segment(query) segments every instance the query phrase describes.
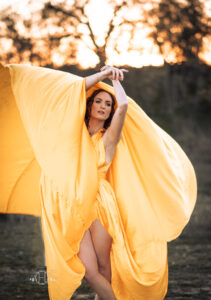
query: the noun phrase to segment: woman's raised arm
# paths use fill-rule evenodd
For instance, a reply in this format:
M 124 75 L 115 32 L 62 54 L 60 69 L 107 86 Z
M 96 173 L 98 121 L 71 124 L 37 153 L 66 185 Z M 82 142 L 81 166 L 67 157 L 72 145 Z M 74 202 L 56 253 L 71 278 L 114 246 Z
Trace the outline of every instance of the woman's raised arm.
M 123 127 L 127 111 L 128 105 L 127 97 L 125 92 L 121 84 L 118 80 L 112 80 L 113 86 L 114 86 L 116 101 L 117 99 L 118 106 L 113 116 L 110 126 L 109 126 L 104 134 L 103 139 L 106 154 L 106 158 L 107 164 L 111 161 L 115 153 L 116 149 L 116 147 L 121 137 Z
M 121 69 L 123 70 L 108 66 L 105 66 L 101 68 L 101 72 L 98 72 L 92 75 L 86 77 L 85 82 L 85 86 L 86 90 L 90 89 L 93 86 L 100 81 L 101 81 L 107 78 L 112 79 L 116 79 L 123 80 L 124 76 L 123 72 L 127 72 L 127 70 Z
M 100 81 L 104 80 L 106 77 L 105 72 L 99 72 L 97 73 L 96 73 L 92 75 L 86 77 L 85 82 L 85 86 L 86 90 L 90 89 L 93 86 Z
M 124 123 L 125 117 L 127 112 L 128 104 L 127 96 L 119 80 L 112 80 L 113 85 L 115 93 L 116 101 L 117 99 L 118 106 L 114 114 L 112 119 L 111 124 L 104 135 L 104 140 L 105 148 L 115 148 L 119 141 L 121 137 L 121 134 Z

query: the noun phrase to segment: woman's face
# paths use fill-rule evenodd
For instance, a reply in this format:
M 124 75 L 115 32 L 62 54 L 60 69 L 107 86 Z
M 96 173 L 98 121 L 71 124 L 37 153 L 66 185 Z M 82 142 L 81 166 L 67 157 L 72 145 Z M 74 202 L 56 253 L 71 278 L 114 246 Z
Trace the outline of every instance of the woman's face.
M 106 92 L 102 91 L 97 94 L 94 99 L 91 110 L 91 116 L 89 117 L 101 120 L 105 120 L 104 121 L 108 119 L 110 115 L 112 107 L 112 99 L 110 95 Z

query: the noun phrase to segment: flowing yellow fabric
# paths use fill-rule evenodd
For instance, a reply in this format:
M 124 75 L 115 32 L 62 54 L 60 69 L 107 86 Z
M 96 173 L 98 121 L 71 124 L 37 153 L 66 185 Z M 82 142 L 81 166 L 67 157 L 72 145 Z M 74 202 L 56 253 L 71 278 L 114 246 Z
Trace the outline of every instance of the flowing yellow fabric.
M 90 137 L 84 122 L 87 97 L 97 88 L 102 88 L 114 94 L 113 87 L 101 82 L 97 84 L 86 93 L 85 88 L 85 79 L 69 73 L 44 68 L 21 65 L 8 65 L 0 67 L 0 93 L 1 97 L 0 116 L 1 139 L 0 154 L 1 173 L 0 178 L 0 213 L 23 213 L 41 217 L 47 267 L 49 296 L 51 300 L 68 300 L 80 285 L 85 273 L 85 267 L 77 255 L 82 237 L 93 221 L 98 218 L 113 238 L 111 253 L 112 285 L 116 298 L 130 300 L 163 299 L 166 293 L 168 283 L 167 242 L 177 238 L 189 220 L 196 201 L 197 185 L 194 169 L 189 159 L 176 141 L 150 119 L 145 113 L 132 99 L 128 97 L 129 105 L 121 139 L 117 147 L 115 157 L 107 167 L 101 131 Z M 51 280 L 51 274 L 54 274 L 55 280 Z

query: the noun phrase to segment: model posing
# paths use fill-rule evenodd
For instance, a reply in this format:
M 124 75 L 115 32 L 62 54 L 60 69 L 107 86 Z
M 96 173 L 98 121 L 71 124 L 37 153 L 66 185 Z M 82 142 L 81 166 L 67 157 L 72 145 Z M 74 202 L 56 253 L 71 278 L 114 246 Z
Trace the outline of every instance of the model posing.
M 48 276 L 49 300 L 69 300 L 80 285 L 84 277 L 96 293 L 95 300 L 132 300 L 163 300 L 167 292 L 168 279 L 167 243 L 178 237 L 188 222 L 195 205 L 197 193 L 197 184 L 194 169 L 189 159 L 176 141 L 161 128 L 131 99 L 127 97 L 120 81 L 123 81 L 126 70 L 105 66 L 99 72 L 85 78 L 78 78 L 72 74 L 46 68 L 14 64 L 0 67 L 1 114 L 0 123 L 2 131 L 0 163 L 2 171 L 0 175 L 0 185 L 2 192 L 0 206 L 0 213 L 18 213 L 29 214 L 41 217 L 42 230 Z M 113 87 L 101 82 L 107 78 L 112 81 Z M 56 275 L 52 281 L 51 275 Z
M 104 66 L 99 73 L 94 74 L 86 78 L 86 91 L 98 82 L 107 78 L 111 79 L 113 85 L 118 106 L 115 112 L 114 111 L 115 102 L 112 94 L 102 90 L 96 90 L 88 100 L 87 103 L 86 122 L 90 136 L 92 136 L 104 128 L 107 129 L 103 135 L 103 142 L 105 149 L 107 164 L 110 164 L 115 153 L 116 147 L 120 139 L 128 105 L 127 97 L 123 88 L 119 80 L 124 80 L 124 73 L 128 70 L 115 68 L 108 66 Z M 86 268 L 85 278 L 98 295 L 95 299 L 116 299 L 111 287 L 111 276 L 110 253 L 112 238 L 97 218 L 92 224 L 90 228 L 85 233 L 80 245 L 79 256 Z M 107 120 L 109 120 L 109 124 L 105 124 Z

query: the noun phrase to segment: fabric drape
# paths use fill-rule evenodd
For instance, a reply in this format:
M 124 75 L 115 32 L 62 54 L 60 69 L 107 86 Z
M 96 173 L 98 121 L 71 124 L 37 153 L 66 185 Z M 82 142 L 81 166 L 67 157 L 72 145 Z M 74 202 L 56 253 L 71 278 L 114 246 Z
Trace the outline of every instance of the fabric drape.
M 22 213 L 41 217 L 48 275 L 52 273 L 56 276 L 55 281 L 48 279 L 49 296 L 51 300 L 69 299 L 80 284 L 86 269 L 77 255 L 80 243 L 84 233 L 96 218 L 96 213 L 94 209 L 98 187 L 97 159 L 95 149 L 84 122 L 87 98 L 96 88 L 102 88 L 114 94 L 114 88 L 102 82 L 97 84 L 86 93 L 85 88 L 85 79 L 65 72 L 38 67 L 11 64 L 0 68 L 0 125 L 1 131 L 0 162 L 1 166 L 0 185 L 1 190 L 0 213 Z M 118 299 L 151 299 L 151 295 L 157 295 L 153 299 L 163 299 L 164 291 L 159 295 L 158 290 L 165 290 L 167 285 L 167 254 L 166 243 L 178 237 L 189 220 L 196 202 L 197 186 L 195 171 L 189 159 L 177 142 L 154 122 L 132 99 L 128 97 L 129 104 L 121 139 L 107 174 L 107 179 L 115 194 L 119 214 L 125 234 L 125 244 L 129 255 L 130 264 L 124 262 L 121 257 L 125 249 L 115 245 L 113 249 L 113 271 L 112 286 Z M 123 278 L 118 272 L 118 266 L 114 261 L 118 256 L 118 263 L 128 276 Z M 130 265 L 130 270 L 125 269 Z

